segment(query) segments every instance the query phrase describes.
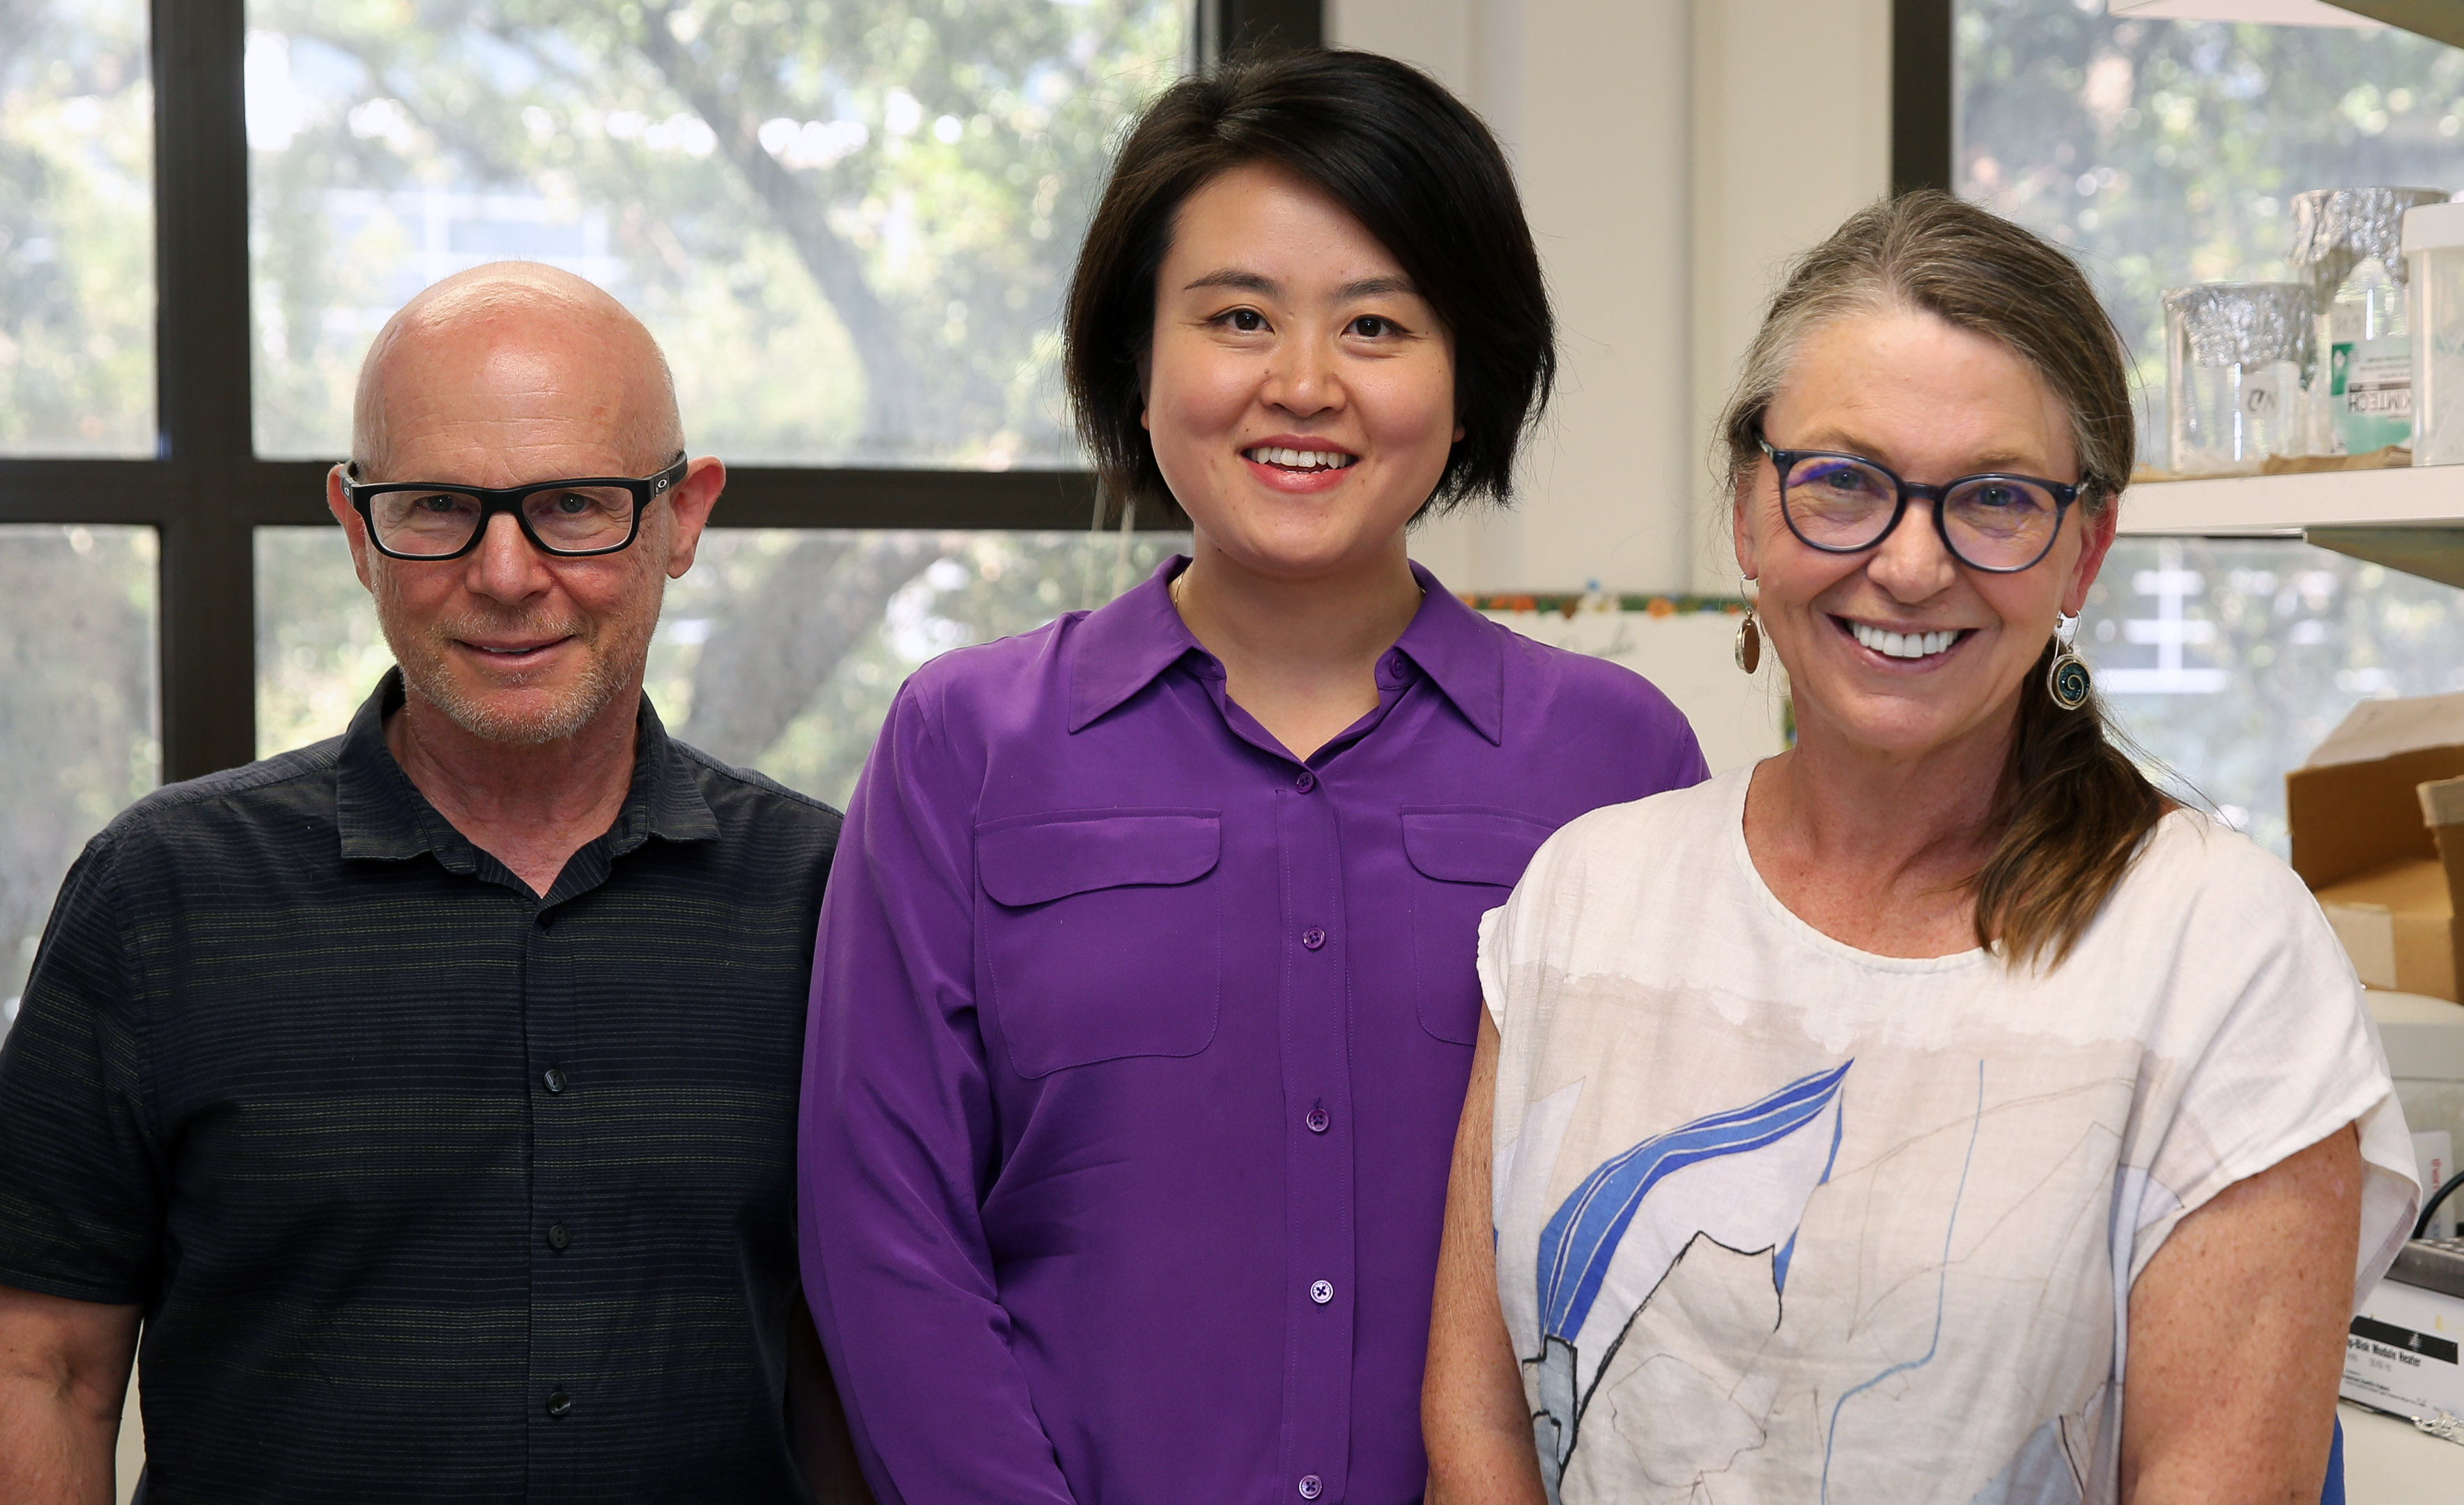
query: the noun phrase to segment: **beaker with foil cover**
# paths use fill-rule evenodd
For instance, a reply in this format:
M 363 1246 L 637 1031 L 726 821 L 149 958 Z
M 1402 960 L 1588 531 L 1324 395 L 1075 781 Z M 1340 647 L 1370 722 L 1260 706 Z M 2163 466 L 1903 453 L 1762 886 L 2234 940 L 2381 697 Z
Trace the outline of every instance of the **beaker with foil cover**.
M 2177 475 L 2255 474 L 2270 456 L 2307 454 L 2304 376 L 2313 366 L 2314 304 L 2307 283 L 2205 283 L 2165 291 L 2168 396 L 2168 470 Z

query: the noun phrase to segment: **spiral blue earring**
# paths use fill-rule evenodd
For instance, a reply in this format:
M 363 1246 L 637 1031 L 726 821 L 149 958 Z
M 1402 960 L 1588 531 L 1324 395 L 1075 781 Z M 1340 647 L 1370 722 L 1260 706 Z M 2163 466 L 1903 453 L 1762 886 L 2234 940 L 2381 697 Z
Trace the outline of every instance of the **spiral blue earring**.
M 2048 671 L 2047 689 L 2054 702 L 2064 710 L 2078 710 L 2086 704 L 2091 691 L 2092 674 L 2086 663 L 2078 656 L 2073 645 L 2079 619 L 2076 615 L 2058 616 L 2054 641 L 2057 652 Z

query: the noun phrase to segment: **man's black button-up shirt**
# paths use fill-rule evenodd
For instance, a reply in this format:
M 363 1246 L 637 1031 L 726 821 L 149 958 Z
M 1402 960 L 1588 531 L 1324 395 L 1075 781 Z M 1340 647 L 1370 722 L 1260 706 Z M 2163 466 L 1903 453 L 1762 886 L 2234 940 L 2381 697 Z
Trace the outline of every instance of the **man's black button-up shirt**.
M 0 1058 L 0 1286 L 145 1309 L 141 1359 L 151 1505 L 243 1501 L 791 1500 L 799 1495 L 782 1390 L 797 1278 L 791 1206 L 799 1065 L 817 912 L 840 821 L 833 810 L 670 740 L 645 701 L 630 792 L 611 830 L 575 854 L 544 900 L 451 827 L 411 785 L 384 742 L 383 716 L 402 693 L 391 674 L 341 738 L 149 796 L 95 839 L 67 880 Z

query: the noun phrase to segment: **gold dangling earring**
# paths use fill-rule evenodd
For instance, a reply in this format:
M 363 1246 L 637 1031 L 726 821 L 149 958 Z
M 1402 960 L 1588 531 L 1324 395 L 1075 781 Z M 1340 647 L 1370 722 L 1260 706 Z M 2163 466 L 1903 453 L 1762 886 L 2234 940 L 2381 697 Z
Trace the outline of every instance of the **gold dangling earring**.
M 2058 616 L 2054 640 L 2057 654 L 2049 667 L 2047 682 L 2048 692 L 2057 706 L 2065 710 L 2076 711 L 2085 705 L 2091 692 L 2092 675 L 2087 664 L 2077 655 L 2073 645 L 2079 619 L 2076 615 Z
M 1762 640 L 1753 606 L 1748 605 L 1734 643 L 1734 656 L 1737 666 L 1749 676 L 1757 671 L 1762 648 Z

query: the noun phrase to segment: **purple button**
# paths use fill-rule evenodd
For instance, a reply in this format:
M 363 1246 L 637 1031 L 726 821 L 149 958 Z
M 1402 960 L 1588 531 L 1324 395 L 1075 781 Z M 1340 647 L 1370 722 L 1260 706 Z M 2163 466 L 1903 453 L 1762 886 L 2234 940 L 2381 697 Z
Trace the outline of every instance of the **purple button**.
M 1312 1133 L 1323 1134 L 1329 1129 L 1331 1118 L 1327 1111 L 1321 1107 L 1314 1107 L 1306 1115 L 1305 1122 L 1306 1125 Z
M 1309 1474 L 1302 1477 L 1297 1484 L 1298 1493 L 1304 1499 L 1316 1500 L 1323 1492 L 1323 1482 L 1319 1476 L 1314 1474 Z
M 1301 941 L 1305 948 L 1313 950 L 1320 949 L 1324 946 L 1328 938 L 1327 932 L 1322 928 L 1313 927 L 1302 932 Z
M 1309 794 L 1317 787 L 1317 781 L 1312 772 L 1304 769 L 1294 781 L 1294 789 L 1303 794 Z

